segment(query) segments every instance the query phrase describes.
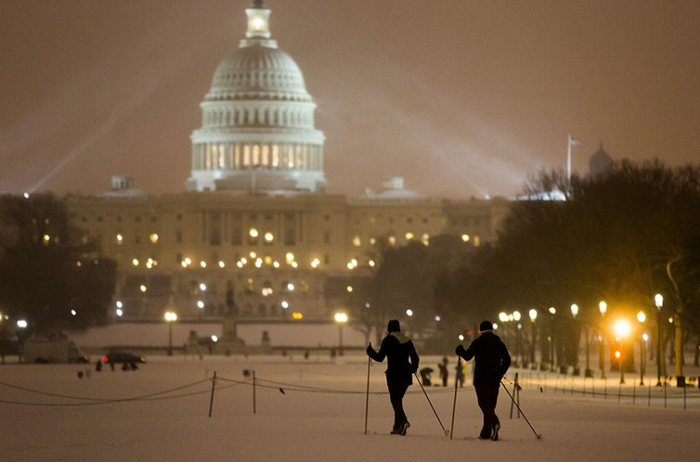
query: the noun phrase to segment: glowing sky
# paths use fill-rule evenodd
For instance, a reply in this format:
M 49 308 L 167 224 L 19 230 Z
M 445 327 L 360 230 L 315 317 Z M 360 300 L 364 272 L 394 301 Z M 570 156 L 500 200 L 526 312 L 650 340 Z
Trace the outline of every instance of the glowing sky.
M 655 1 L 651 0 L 488 0 L 265 0 L 271 11 L 272 36 L 298 63 L 317 105 L 316 127 L 326 133 L 325 168 L 330 192 L 357 195 L 366 188 L 377 188 L 383 176 L 403 176 L 407 188 L 438 197 L 464 198 L 484 194 L 500 195 L 516 193 L 529 176 L 541 168 L 565 168 L 568 132 L 583 142 L 574 148 L 573 171 L 583 172 L 601 140 L 611 157 L 643 160 L 658 157 L 672 165 L 700 162 L 700 2 L 694 0 Z M 138 188 L 154 193 L 183 191 L 191 166 L 189 135 L 201 125 L 199 104 L 209 89 L 216 64 L 244 38 L 246 0 L 1 0 L 0 11 L 0 191 L 19 193 L 29 190 L 92 193 L 109 188 L 112 174 L 133 175 Z

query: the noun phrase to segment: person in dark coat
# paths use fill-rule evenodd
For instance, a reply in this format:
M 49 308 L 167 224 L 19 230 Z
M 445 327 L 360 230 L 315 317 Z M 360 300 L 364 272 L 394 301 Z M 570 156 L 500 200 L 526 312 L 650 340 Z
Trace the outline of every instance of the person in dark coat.
M 507 347 L 493 331 L 493 324 L 489 321 L 485 321 L 480 324 L 480 334 L 466 350 L 460 344 L 456 349 L 456 354 L 467 361 L 475 358 L 474 383 L 478 404 L 483 414 L 483 425 L 480 435 L 480 439 L 488 439 L 497 440 L 500 427 L 500 422 L 495 412 L 501 380 L 510 366 L 511 360 Z
M 390 320 L 387 329 L 388 334 L 384 337 L 379 351 L 375 351 L 370 342 L 366 351 L 368 356 L 374 360 L 380 362 L 387 358 L 386 380 L 391 402 L 394 412 L 394 423 L 391 434 L 405 435 L 410 424 L 403 408 L 403 398 L 409 386 L 413 383 L 412 378 L 419 366 L 420 359 L 410 338 L 401 333 L 399 320 Z

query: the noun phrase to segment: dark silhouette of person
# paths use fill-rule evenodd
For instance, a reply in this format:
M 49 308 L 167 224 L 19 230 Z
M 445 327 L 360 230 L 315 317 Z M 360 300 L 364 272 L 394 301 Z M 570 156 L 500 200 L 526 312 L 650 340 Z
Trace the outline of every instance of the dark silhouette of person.
M 440 376 L 442 382 L 442 386 L 447 388 L 448 384 L 448 380 L 449 374 L 447 366 L 448 362 L 448 361 L 447 357 L 443 357 L 442 362 L 438 364 Z
M 426 386 L 432 386 L 431 375 L 434 370 L 433 369 L 428 367 L 424 367 L 419 371 L 422 383 Z
M 391 434 L 405 435 L 410 425 L 403 407 L 403 398 L 408 388 L 413 382 L 412 378 L 418 369 L 420 359 L 410 338 L 401 333 L 400 325 L 398 320 L 390 320 L 387 327 L 387 334 L 382 341 L 379 351 L 375 351 L 370 343 L 365 352 L 374 360 L 380 362 L 387 358 L 386 380 L 394 415 L 394 423 Z
M 489 321 L 483 321 L 479 328 L 480 334 L 470 345 L 466 350 L 461 344 L 456 347 L 456 354 L 467 361 L 475 357 L 474 384 L 478 404 L 483 414 L 483 426 L 480 433 L 480 439 L 498 440 L 500 427 L 500 422 L 495 412 L 501 380 L 510 366 L 511 360 L 507 347 L 493 331 L 493 324 Z
M 455 379 L 457 383 L 458 383 L 460 388 L 462 388 L 464 384 L 465 376 L 464 372 L 465 366 L 461 361 L 458 361 L 458 362 L 455 368 L 456 370 L 456 377 Z

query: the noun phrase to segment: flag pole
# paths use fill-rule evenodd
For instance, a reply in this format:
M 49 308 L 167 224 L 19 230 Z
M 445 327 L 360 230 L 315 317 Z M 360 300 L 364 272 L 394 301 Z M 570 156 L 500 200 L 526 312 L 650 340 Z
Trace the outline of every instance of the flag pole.
M 567 182 L 570 187 L 571 175 L 571 165 L 572 149 L 571 151 L 572 143 L 572 139 L 570 134 L 568 134 L 567 145 L 568 149 L 567 150 Z

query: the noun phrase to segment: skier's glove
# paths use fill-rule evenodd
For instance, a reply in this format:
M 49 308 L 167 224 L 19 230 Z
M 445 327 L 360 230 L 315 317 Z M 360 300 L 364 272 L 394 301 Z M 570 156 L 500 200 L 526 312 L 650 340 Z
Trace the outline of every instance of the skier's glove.
M 462 345 L 461 344 L 457 346 L 455 352 L 458 356 L 462 356 L 465 352 L 466 351 Z
M 374 350 L 372 347 L 370 342 L 366 350 L 367 355 L 370 355 L 376 352 Z

